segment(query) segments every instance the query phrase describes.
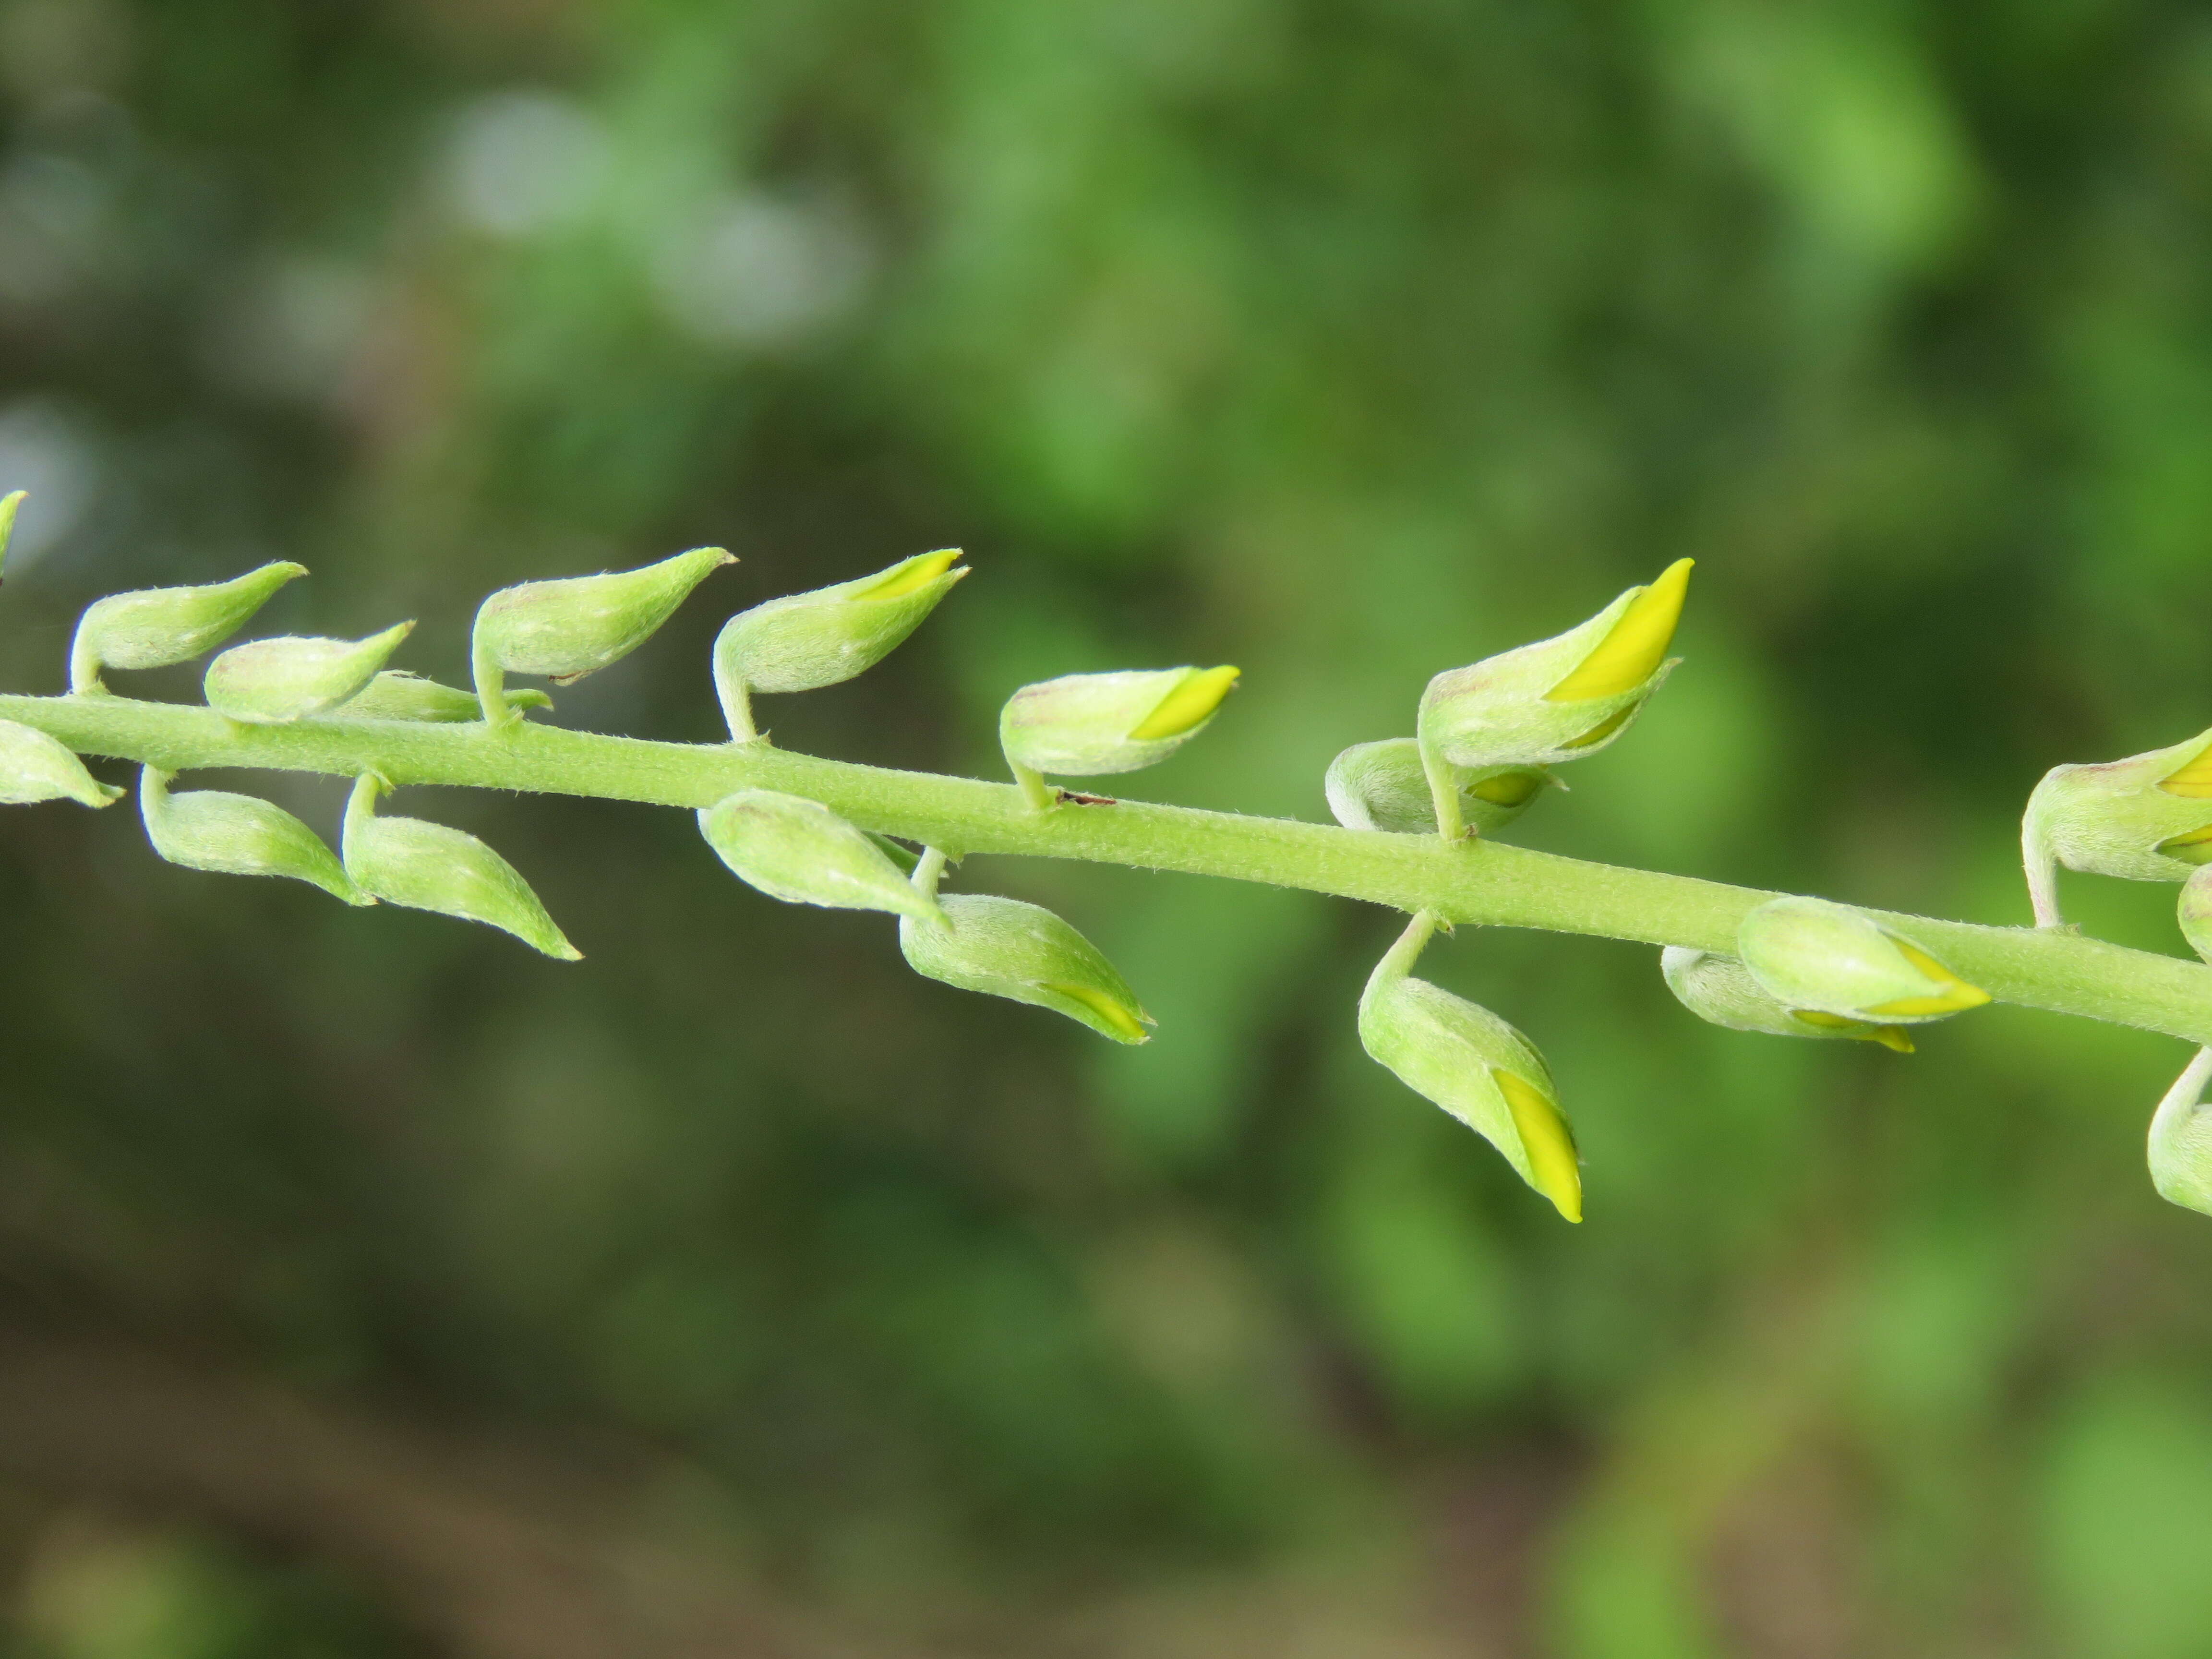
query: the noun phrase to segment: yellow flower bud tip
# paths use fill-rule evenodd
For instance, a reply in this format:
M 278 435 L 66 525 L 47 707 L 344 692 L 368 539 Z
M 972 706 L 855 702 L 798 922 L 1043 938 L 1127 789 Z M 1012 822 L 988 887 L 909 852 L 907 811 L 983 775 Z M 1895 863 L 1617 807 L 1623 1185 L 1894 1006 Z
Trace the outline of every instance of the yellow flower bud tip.
M 1181 684 L 1175 687 L 1128 735 L 1139 741 L 1174 738 L 1189 732 L 1212 717 L 1239 679 L 1241 671 L 1232 665 L 1192 671 Z
M 2212 862 L 2212 823 L 2172 837 L 2157 843 L 2156 850 L 2159 854 L 2185 864 L 2202 866 Z
M 1545 695 L 1547 701 L 1565 702 L 1618 696 L 1633 690 L 1656 672 L 1665 659 L 1682 611 L 1693 559 L 1679 559 L 1650 584 L 1638 592 L 1602 641 L 1572 672 Z
M 1467 792 L 1492 805 L 1508 808 L 1520 806 L 1533 799 L 1542 788 L 1557 783 L 1557 780 L 1540 768 L 1507 769 L 1468 785 Z
M 1841 1035 L 1874 1042 L 1900 1054 L 1914 1054 L 1917 1049 L 1901 1027 L 1879 1025 L 1817 1010 L 1796 1009 L 1790 1011 L 1791 1018 L 1825 1035 Z
M 2189 760 L 2159 781 L 2157 787 L 2166 793 L 2189 799 L 2212 799 L 2212 745 L 2207 745 Z
M 1553 1203 L 1560 1214 L 1571 1224 L 1582 1222 L 1582 1191 L 1577 1152 L 1571 1134 L 1558 1109 L 1537 1087 L 1511 1072 L 1493 1066 L 1491 1075 L 1506 1102 L 1526 1154 L 1537 1190 Z
M 945 575 L 954 563 L 962 557 L 962 550 L 954 548 L 917 556 L 891 569 L 878 585 L 849 595 L 852 599 L 860 600 L 886 600 L 908 596 Z M 955 577 L 964 576 L 969 571 L 964 568 Z
M 0 567 L 3 567 L 8 546 L 19 507 L 27 493 L 19 489 L 0 498 Z
M 1096 1014 L 1109 1030 L 1107 1033 L 1121 1042 L 1134 1045 L 1149 1042 L 1152 1035 L 1145 1027 L 1153 1023 L 1139 1010 L 1134 1010 L 1101 990 L 1086 985 L 1044 981 L 1041 988 L 1079 1002 Z
M 1563 746 L 1568 749 L 1578 750 L 1596 744 L 1613 736 L 1640 712 L 1642 704 L 1640 700 L 1622 708 L 1580 736 L 1567 740 Z
M 1920 950 L 1899 939 L 1895 942 L 1898 951 L 1939 988 L 1929 995 L 1900 999 L 1871 1006 L 1866 1012 L 1875 1016 L 1915 1018 L 1946 1015 L 1984 1006 L 1993 1000 L 1988 993 L 1958 978 L 1948 968 Z

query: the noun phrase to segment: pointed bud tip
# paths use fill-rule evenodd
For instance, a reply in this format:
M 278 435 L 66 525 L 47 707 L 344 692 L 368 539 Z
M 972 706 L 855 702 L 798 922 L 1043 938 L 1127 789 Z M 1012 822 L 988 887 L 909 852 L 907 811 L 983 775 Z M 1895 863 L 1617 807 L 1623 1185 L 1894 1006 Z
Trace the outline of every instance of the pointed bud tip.
M 1212 717 L 1237 683 L 1242 671 L 1227 665 L 1193 672 L 1177 686 L 1128 735 L 1137 740 L 1152 740 L 1183 735 Z
M 919 556 L 896 568 L 879 586 L 866 590 L 854 597 L 869 600 L 884 600 L 906 597 L 922 589 L 947 574 L 952 565 L 963 556 L 961 549 L 944 550 Z M 956 574 L 955 580 L 969 573 L 965 568 Z
M 1661 667 L 1680 617 L 1694 559 L 1678 559 L 1649 585 L 1638 592 L 1604 639 L 1575 670 L 1546 694 L 1546 701 L 1565 702 L 1618 696 L 1634 690 Z M 1598 733 L 1583 740 L 1595 743 Z

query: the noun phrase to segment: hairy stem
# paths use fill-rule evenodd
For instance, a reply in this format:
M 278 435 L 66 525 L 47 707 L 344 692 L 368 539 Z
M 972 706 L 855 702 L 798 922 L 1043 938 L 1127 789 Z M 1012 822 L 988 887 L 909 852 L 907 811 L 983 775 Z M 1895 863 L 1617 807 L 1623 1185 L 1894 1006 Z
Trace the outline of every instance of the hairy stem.
M 574 732 L 520 721 L 501 728 L 327 717 L 283 726 L 242 726 L 207 708 L 98 696 L 0 696 L 0 717 L 43 730 L 82 753 L 124 758 L 173 772 L 216 768 L 274 769 L 353 777 L 373 770 L 395 786 L 442 785 L 605 798 L 696 810 L 743 787 L 776 789 L 818 800 L 862 828 L 938 847 L 954 858 L 975 854 L 1066 858 L 1267 883 L 1435 914 L 1445 922 L 1518 927 L 1731 952 L 1741 918 L 1771 892 L 1583 861 L 1489 842 L 1448 843 L 1433 836 L 1388 834 L 1126 801 L 1036 811 L 1018 787 L 868 767 L 788 753 L 761 742 L 696 746 Z M 2092 940 L 2063 930 L 2008 929 L 1875 912 L 1999 1001 L 2105 1020 L 2212 1045 L 2212 968 Z

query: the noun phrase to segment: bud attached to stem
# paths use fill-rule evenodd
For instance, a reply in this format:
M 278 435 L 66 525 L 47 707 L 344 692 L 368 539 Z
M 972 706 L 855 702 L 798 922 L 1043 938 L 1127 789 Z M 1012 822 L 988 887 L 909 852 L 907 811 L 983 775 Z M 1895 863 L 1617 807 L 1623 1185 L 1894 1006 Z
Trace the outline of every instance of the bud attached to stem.
M 1002 746 L 1013 773 L 1034 806 L 1054 805 L 1054 795 L 1042 781 L 1045 774 L 1081 777 L 1123 773 L 1157 764 L 1203 730 L 1237 683 L 1240 670 L 1225 666 L 1073 675 L 1021 688 L 1006 704 L 1000 720 Z
M 75 752 L 43 731 L 15 722 L 0 720 L 0 805 L 26 805 L 67 799 L 96 809 L 112 805 L 125 792 L 97 781 Z
M 307 882 L 350 905 L 363 906 L 374 902 L 353 882 L 325 842 L 296 817 L 259 798 L 216 791 L 169 792 L 172 775 L 149 766 L 142 770 L 139 791 L 142 817 L 150 844 L 161 859 L 184 867 L 213 872 L 288 878 Z
M 2212 1112 L 2203 1100 L 2208 1080 L 2212 1080 L 2212 1048 L 2200 1049 L 2161 1101 L 2153 1118 L 2148 1138 L 2148 1164 L 2155 1191 L 2169 1203 L 2212 1215 Z
M 80 696 L 105 690 L 101 678 L 103 669 L 144 670 L 182 663 L 218 645 L 241 627 L 286 583 L 307 574 L 305 567 L 288 561 L 270 563 L 228 582 L 126 592 L 96 600 L 82 616 L 72 643 L 70 666 L 71 691 Z
M 379 672 L 366 689 L 343 704 L 348 718 L 448 724 L 472 722 L 481 718 L 482 707 L 476 695 L 401 671 Z M 511 708 L 551 708 L 552 698 L 540 690 L 508 690 L 505 695 Z
M 913 885 L 873 839 L 824 805 L 805 798 L 765 790 L 744 790 L 732 794 L 697 814 L 702 834 L 724 863 L 745 883 L 778 900 L 832 908 L 880 910 L 933 922 L 941 921 L 941 912 L 933 895 Z
M 472 659 L 476 684 L 485 720 L 496 726 L 508 725 L 519 716 L 504 693 L 504 675 L 512 672 L 550 677 L 561 684 L 577 680 L 626 656 L 657 630 L 708 574 L 736 560 L 723 549 L 696 549 L 636 570 L 524 584 L 497 592 L 484 601 L 477 616 L 472 637 Z
M 377 815 L 375 803 L 392 786 L 372 772 L 358 777 L 347 808 L 342 848 L 343 868 L 356 884 L 373 897 L 392 904 L 476 921 L 507 932 L 550 957 L 571 961 L 581 959 L 520 874 L 482 840 L 451 827 L 417 819 Z
M 1684 947 L 1668 947 L 1662 953 L 1662 966 L 1666 982 L 1679 1001 L 1701 1018 L 1728 1029 L 1808 1038 L 1869 1040 L 1904 1054 L 1914 1052 L 1914 1044 L 1903 1029 L 1811 1009 L 1793 1009 L 1765 993 L 1741 962 L 1730 957 Z
M 2212 730 L 2170 747 L 2106 763 L 2064 765 L 2051 769 L 2033 792 L 2023 820 L 2023 854 L 2036 921 L 2041 927 L 2059 925 L 2055 867 L 2136 880 L 2180 881 L 2212 860 Z
M 1042 907 L 1001 896 L 955 895 L 940 898 L 941 921 L 902 917 L 899 930 L 901 951 L 915 972 L 954 987 L 1052 1009 L 1120 1043 L 1135 1045 L 1149 1041 L 1152 1021 L 1121 975 L 1094 945 L 1063 919 Z M 945 856 L 933 848 L 925 853 L 912 884 L 933 896 Z
M 1359 1004 L 1358 1029 L 1365 1051 L 1412 1088 L 1482 1134 L 1502 1153 L 1527 1183 L 1547 1197 L 1571 1223 L 1582 1220 L 1582 1192 L 1576 1146 L 1547 1066 L 1522 1034 L 1487 1011 L 1409 973 L 1438 924 L 1432 912 L 1419 914 L 1371 975 Z
M 26 497 L 27 492 L 18 489 L 0 497 L 0 570 L 3 570 L 7 551 L 20 506 Z
M 1358 744 L 1344 750 L 1332 762 L 1325 778 L 1325 793 L 1334 816 L 1346 828 L 1433 835 L 1437 830 L 1434 801 L 1417 738 L 1398 738 Z M 1559 783 L 1547 769 L 1533 766 L 1504 765 L 1467 769 L 1457 780 L 1458 807 L 1465 823 L 1484 835 L 1503 829 L 1525 812 L 1546 788 Z
M 946 550 L 915 556 L 871 576 L 766 602 L 733 617 L 723 629 L 714 646 L 714 668 L 717 689 L 734 741 L 757 736 L 750 708 L 750 694 L 798 692 L 838 684 L 872 667 L 909 635 L 969 570 L 953 568 L 960 550 Z
M 1772 899 L 1749 912 L 1738 933 L 1739 957 L 1760 988 L 1794 1012 L 1811 1012 L 1876 1024 L 1923 1024 L 1990 1002 L 1989 994 L 1966 982 L 1904 935 L 1864 912 L 1823 900 L 1791 896 Z
M 328 711 L 349 702 L 364 690 L 415 625 L 410 620 L 359 641 L 306 637 L 281 637 L 253 641 L 223 653 L 209 666 L 204 689 L 209 706 L 231 719 L 251 724 L 285 724 Z
M 1683 558 L 1647 586 L 1628 589 L 1596 616 L 1563 635 L 1439 674 L 1431 680 L 1419 705 L 1419 737 L 1440 830 L 1448 840 L 1460 839 L 1466 827 L 1457 820 L 1457 783 L 1469 769 L 1553 764 L 1595 753 L 1622 734 L 1676 663 L 1666 657 L 1684 604 L 1692 561 Z

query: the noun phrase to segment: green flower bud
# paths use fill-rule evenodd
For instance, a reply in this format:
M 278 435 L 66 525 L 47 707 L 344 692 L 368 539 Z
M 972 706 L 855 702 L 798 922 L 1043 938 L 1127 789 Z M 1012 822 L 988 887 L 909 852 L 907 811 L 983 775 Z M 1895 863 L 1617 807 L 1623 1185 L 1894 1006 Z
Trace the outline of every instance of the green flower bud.
M 82 614 L 70 650 L 70 684 L 74 694 L 98 693 L 105 689 L 100 678 L 103 668 L 137 670 L 156 668 L 185 661 L 216 646 L 246 623 L 285 584 L 308 573 L 301 564 L 279 561 L 225 583 L 125 592 L 98 600 Z
M 1474 1128 L 1498 1149 L 1528 1184 L 1551 1200 L 1569 1222 L 1582 1220 L 1582 1193 L 1577 1147 L 1545 1061 L 1522 1034 L 1489 1012 L 1408 973 L 1437 924 L 1432 913 L 1422 912 L 1377 966 L 1360 1000 L 1358 1018 L 1360 1038 L 1368 1054 L 1414 1090 Z
M 19 508 L 27 492 L 19 489 L 0 497 L 0 568 L 3 568 L 6 554 Z
M 1628 589 L 1594 617 L 1563 635 L 1435 676 L 1422 699 L 1419 732 L 1425 750 L 1446 764 L 1461 768 L 1562 762 L 1595 752 L 1617 738 L 1674 665 L 1664 656 L 1682 610 L 1692 560 L 1679 560 L 1648 586 Z
M 2212 1079 L 2212 1048 L 2201 1048 L 2160 1103 L 2150 1125 L 2148 1139 L 2148 1163 L 2155 1191 L 2171 1203 L 2203 1213 L 2212 1214 L 2212 1114 L 2203 1100 L 2208 1079 Z
M 75 752 L 44 732 L 15 722 L 0 720 L 0 805 L 24 805 L 69 799 L 91 808 L 104 808 L 120 798 L 124 791 L 97 782 Z
M 633 571 L 529 583 L 499 591 L 485 600 L 476 617 L 472 638 L 474 675 L 485 720 L 495 725 L 508 724 L 517 716 L 504 696 L 504 676 L 507 672 L 546 676 L 564 684 L 618 661 L 657 631 L 695 587 L 714 569 L 736 562 L 724 549 L 703 547 Z
M 764 603 L 732 618 L 717 638 L 714 653 L 715 681 L 734 739 L 744 740 L 757 735 L 749 704 L 750 694 L 799 692 L 840 684 L 873 666 L 909 635 L 969 570 L 952 568 L 960 550 L 948 550 L 915 556 L 873 575 Z
M 457 829 L 417 819 L 376 815 L 375 802 L 392 786 L 373 773 L 358 778 L 346 812 L 342 852 L 344 870 L 362 890 L 385 902 L 477 921 L 509 933 L 547 955 L 563 960 L 580 960 L 582 954 L 566 939 L 521 875 L 483 842 Z
M 214 791 L 169 792 L 171 775 L 149 766 L 142 770 L 140 786 L 141 812 L 149 842 L 161 858 L 184 867 L 214 872 L 290 878 L 312 884 L 350 905 L 367 905 L 374 902 L 353 882 L 327 845 L 304 822 L 268 801 L 245 795 Z
M 937 922 L 942 915 L 933 897 L 915 888 L 872 837 L 817 801 L 767 790 L 744 790 L 729 796 L 698 814 L 702 834 L 726 866 L 747 884 L 781 901 L 831 908 L 875 909 Z
M 367 688 L 343 705 L 348 718 L 440 723 L 466 723 L 481 719 L 482 706 L 475 695 L 400 671 L 388 671 L 377 674 Z M 510 708 L 552 708 L 552 699 L 542 690 L 510 689 L 506 694 Z
M 2185 939 L 2199 956 L 2212 963 L 2212 865 L 2194 871 L 2184 885 L 2177 904 L 2177 918 Z
M 1054 1010 L 1119 1042 L 1136 1045 L 1148 1041 L 1151 1020 L 1122 977 L 1100 951 L 1064 920 L 1042 907 L 1000 896 L 955 895 L 941 899 L 942 921 L 902 918 L 899 933 L 902 952 L 917 973 L 951 986 Z
M 1923 1023 L 1986 1004 L 1992 1000 L 1986 992 L 1969 984 L 1902 934 L 1862 911 L 1820 899 L 1790 896 L 1767 901 L 1747 915 L 1738 933 L 1739 957 L 1762 989 L 1793 1011 L 1808 1011 L 1881 1024 Z
M 1417 739 L 1400 738 L 1357 744 L 1341 752 L 1328 767 L 1324 788 L 1334 816 L 1346 828 L 1433 835 L 1437 830 L 1434 802 Z M 1556 779 L 1541 767 L 1508 765 L 1469 769 L 1456 779 L 1460 810 L 1465 822 L 1485 834 L 1504 828 L 1522 815 Z
M 1684 947 L 1668 947 L 1662 955 L 1662 973 L 1671 991 L 1687 1009 L 1706 1021 L 1729 1029 L 1808 1038 L 1855 1039 L 1875 1042 L 1899 1053 L 1914 1053 L 1913 1042 L 1902 1029 L 1812 1009 L 1793 1009 L 1768 994 L 1736 958 Z
M 1001 711 L 1001 743 L 1013 772 L 1035 805 L 1050 805 L 1053 798 L 1042 784 L 1041 775 L 1089 776 L 1133 771 L 1161 762 L 1206 726 L 1237 681 L 1239 670 L 1226 666 L 1073 675 L 1025 687 L 1015 693 Z
M 2038 926 L 2057 925 L 2055 864 L 2080 872 L 2137 880 L 2180 881 L 2212 859 L 2212 730 L 2175 745 L 2112 763 L 2058 766 L 2047 774 L 2032 793 L 2023 821 L 2023 849 Z
M 289 636 L 253 641 L 223 653 L 209 666 L 204 689 L 208 705 L 232 720 L 252 724 L 283 724 L 319 714 L 349 702 L 366 689 L 415 624 L 407 621 L 360 641 Z

